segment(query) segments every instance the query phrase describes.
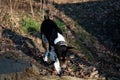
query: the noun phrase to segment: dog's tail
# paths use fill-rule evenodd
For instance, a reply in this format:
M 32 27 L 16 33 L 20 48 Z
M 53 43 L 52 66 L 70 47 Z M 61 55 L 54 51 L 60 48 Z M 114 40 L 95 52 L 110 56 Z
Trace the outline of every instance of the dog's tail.
M 47 10 L 45 11 L 44 20 L 48 20 L 49 18 L 49 10 Z

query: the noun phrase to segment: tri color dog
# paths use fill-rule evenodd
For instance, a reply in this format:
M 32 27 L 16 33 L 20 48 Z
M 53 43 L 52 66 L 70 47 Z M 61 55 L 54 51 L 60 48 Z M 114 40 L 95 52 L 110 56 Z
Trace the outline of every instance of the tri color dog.
M 61 76 L 62 71 L 61 73 L 60 61 L 65 62 L 65 58 L 68 50 L 72 48 L 73 47 L 69 47 L 68 48 L 67 43 L 60 28 L 59 28 L 53 20 L 49 19 L 49 18 L 48 16 L 44 16 L 44 20 L 41 25 L 41 34 L 42 44 L 45 50 L 45 54 L 44 61 L 46 61 L 47 63 L 48 59 L 48 55 L 50 55 L 50 57 L 54 65 L 55 69 L 56 70 L 58 75 Z

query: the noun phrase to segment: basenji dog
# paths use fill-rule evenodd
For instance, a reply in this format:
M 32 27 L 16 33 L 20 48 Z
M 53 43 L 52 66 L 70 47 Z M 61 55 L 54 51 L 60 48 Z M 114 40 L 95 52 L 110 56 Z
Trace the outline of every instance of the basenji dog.
M 60 61 L 65 62 L 66 55 L 69 49 L 73 48 L 72 47 L 68 46 L 64 36 L 63 35 L 62 30 L 58 27 L 56 23 L 47 16 L 44 16 L 44 20 L 41 25 L 41 34 L 42 44 L 45 50 L 45 55 L 43 59 L 47 62 L 48 60 L 48 55 L 50 55 L 50 57 L 54 65 L 55 69 L 56 70 L 58 75 L 61 76 L 61 72 L 62 74 L 61 70 Z

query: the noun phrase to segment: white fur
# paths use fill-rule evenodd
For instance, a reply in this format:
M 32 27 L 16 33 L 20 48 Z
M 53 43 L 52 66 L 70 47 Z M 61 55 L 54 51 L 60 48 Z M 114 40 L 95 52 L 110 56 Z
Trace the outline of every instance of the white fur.
M 45 53 L 44 61 L 46 61 L 47 63 L 48 59 L 48 52 Z
M 57 38 L 54 40 L 54 44 L 56 44 L 60 41 L 64 41 L 65 43 L 65 40 L 63 36 L 64 35 L 62 35 L 59 33 L 57 33 Z
M 62 73 L 61 72 L 60 62 L 59 62 L 58 58 L 57 58 L 54 64 L 54 66 L 58 74 Z

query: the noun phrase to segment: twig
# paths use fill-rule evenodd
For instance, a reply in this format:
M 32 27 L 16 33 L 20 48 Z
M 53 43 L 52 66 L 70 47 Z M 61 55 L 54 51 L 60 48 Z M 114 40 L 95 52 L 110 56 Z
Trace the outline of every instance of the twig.
M 32 16 L 34 17 L 34 13 L 32 5 L 32 1 L 30 0 L 30 4 Z

